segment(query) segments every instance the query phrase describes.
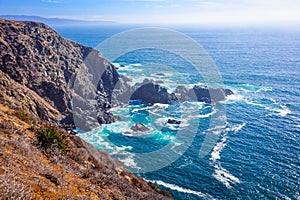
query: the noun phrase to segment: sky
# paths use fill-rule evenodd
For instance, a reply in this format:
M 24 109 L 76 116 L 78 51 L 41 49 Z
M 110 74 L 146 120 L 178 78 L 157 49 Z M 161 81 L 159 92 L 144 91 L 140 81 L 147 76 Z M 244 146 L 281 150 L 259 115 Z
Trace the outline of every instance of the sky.
M 218 23 L 269 23 L 292 22 L 300 22 L 300 0 L 0 0 L 0 15 L 4 15 L 8 14 L 15 15 L 30 15 L 46 17 L 52 17 L 91 20 L 102 20 L 113 21 L 121 23 L 132 23 L 187 24 Z

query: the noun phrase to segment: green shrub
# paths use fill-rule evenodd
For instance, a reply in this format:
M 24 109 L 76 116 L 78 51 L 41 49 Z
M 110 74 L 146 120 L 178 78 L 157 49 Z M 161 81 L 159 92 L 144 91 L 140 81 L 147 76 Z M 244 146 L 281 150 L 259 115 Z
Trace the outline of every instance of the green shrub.
M 42 148 L 46 148 L 46 149 L 54 146 L 62 150 L 63 151 L 67 150 L 67 147 L 63 138 L 61 134 L 56 128 L 52 126 L 47 126 L 49 127 L 44 127 L 40 129 L 37 133 L 37 138 Z
M 16 110 L 15 113 L 16 116 L 21 120 L 25 122 L 29 122 L 30 121 L 30 117 L 28 113 L 26 111 L 20 110 Z

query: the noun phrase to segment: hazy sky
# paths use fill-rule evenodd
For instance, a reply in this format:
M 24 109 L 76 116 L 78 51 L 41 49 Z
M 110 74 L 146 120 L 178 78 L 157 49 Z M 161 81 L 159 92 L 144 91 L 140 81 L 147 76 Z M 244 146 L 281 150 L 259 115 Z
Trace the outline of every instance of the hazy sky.
M 256 23 L 261 23 L 265 22 L 272 23 L 288 21 L 300 21 L 300 0 L 0 0 L 0 14 L 15 14 L 34 15 L 46 17 L 54 17 L 80 19 L 97 20 L 106 20 L 124 23 L 187 23 L 191 24 L 198 23 L 209 23 L 213 22 L 226 23 L 237 23 L 241 22 Z

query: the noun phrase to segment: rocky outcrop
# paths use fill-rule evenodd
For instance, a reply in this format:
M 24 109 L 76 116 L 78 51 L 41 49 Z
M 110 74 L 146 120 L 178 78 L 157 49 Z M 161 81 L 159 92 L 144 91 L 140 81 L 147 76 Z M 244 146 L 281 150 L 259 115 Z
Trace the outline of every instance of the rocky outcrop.
M 135 90 L 130 98 L 132 103 L 130 104 L 134 104 L 134 102 L 141 102 L 145 104 L 150 103 L 164 103 L 164 104 L 179 100 L 182 101 L 186 101 L 191 100 L 209 103 L 221 101 L 225 100 L 226 96 L 234 94 L 231 90 L 227 89 L 217 88 L 213 88 L 205 86 L 195 86 L 191 89 L 187 89 L 187 88 L 183 86 L 179 86 L 175 89 L 175 93 L 168 93 L 167 89 L 155 83 L 150 81 L 149 83 L 142 84 Z
M 232 95 L 234 93 L 229 89 L 217 88 L 213 88 L 205 86 L 199 86 L 197 85 L 192 88 L 193 89 L 188 89 L 183 86 L 178 86 L 175 91 L 176 92 L 176 96 L 178 96 L 178 99 L 182 101 L 192 100 L 201 102 L 210 103 L 214 102 L 223 101 L 225 100 L 226 96 Z
M 189 99 L 189 92 L 187 88 L 183 86 L 177 86 L 176 90 L 175 88 L 175 93 L 179 100 L 182 101 L 188 101 Z
M 221 101 L 225 100 L 226 96 L 225 90 L 220 88 L 212 88 L 204 86 L 194 86 L 193 89 L 189 90 L 188 94 L 189 98 L 193 100 L 197 100 L 201 102 L 205 102 L 208 103 Z
M 120 78 L 114 66 L 110 63 L 97 51 L 93 49 L 63 38 L 45 24 L 33 22 L 27 22 L 11 21 L 0 19 L 0 70 L 14 80 L 29 89 L 48 102 L 51 106 L 59 111 L 61 116 L 55 120 L 65 123 L 74 124 L 73 114 L 76 114 L 78 121 L 91 121 L 91 123 L 97 122 L 97 118 L 100 123 L 110 123 L 114 121 L 113 115 L 108 111 L 110 107 L 113 91 Z M 118 95 L 122 89 L 122 80 L 118 88 L 114 91 L 114 95 Z M 53 119 L 45 113 L 44 119 Z M 97 102 L 90 102 L 97 96 Z M 94 120 L 88 119 L 94 116 Z M 95 111 L 95 104 L 96 104 L 97 111 Z M 78 106 L 78 109 L 72 108 Z M 72 112 L 72 109 L 78 112 Z
M 167 89 L 164 88 L 159 85 L 152 83 L 148 83 L 146 84 L 145 84 L 135 90 L 131 97 L 131 100 L 141 100 L 144 104 L 151 103 L 169 103 L 177 100 L 177 97 L 173 94 L 168 93 Z
M 145 132 L 151 130 L 143 124 L 139 122 L 138 122 L 132 126 L 131 129 L 132 130 L 136 132 Z
M 16 110 L 21 107 L 24 112 L 30 113 L 34 116 L 45 121 L 54 121 L 62 117 L 62 114 L 54 107 L 42 98 L 35 92 L 31 90 L 25 86 L 13 80 L 6 74 L 0 71 L 0 102 L 5 105 L 11 108 Z
M 180 125 L 181 123 L 182 122 L 174 119 L 168 119 L 167 122 L 169 124 Z

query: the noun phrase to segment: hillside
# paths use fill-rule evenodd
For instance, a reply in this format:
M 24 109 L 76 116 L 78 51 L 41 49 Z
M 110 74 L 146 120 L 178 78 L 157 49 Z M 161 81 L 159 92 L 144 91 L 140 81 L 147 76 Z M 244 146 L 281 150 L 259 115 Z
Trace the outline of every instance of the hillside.
M 60 124 L 65 123 L 74 125 L 72 109 L 72 98 L 86 105 L 87 110 L 91 109 L 87 97 L 95 95 L 96 89 L 93 85 L 97 84 L 97 95 L 109 98 L 98 98 L 99 105 L 110 104 L 113 89 L 120 78 L 113 65 L 103 58 L 99 52 L 63 38 L 47 26 L 41 23 L 12 21 L 1 19 L 0 24 L 0 149 L 0 193 L 2 199 L 169 199 L 167 193 L 137 177 L 129 171 L 118 161 L 110 157 L 108 153 L 98 150 L 75 135 L 68 134 L 64 129 L 60 128 Z M 95 115 L 96 123 L 111 123 L 115 117 L 105 108 L 100 107 Z M 80 79 L 74 88 L 74 81 L 79 72 L 84 75 L 90 75 L 91 70 L 99 70 L 103 76 Z M 83 61 L 90 52 L 95 62 L 87 64 Z M 83 123 L 85 111 L 77 111 Z M 86 127 L 82 123 L 82 128 L 91 128 L 91 124 Z
M 3 18 L 11 20 L 30 21 L 34 21 L 44 23 L 50 26 L 94 26 L 113 25 L 117 23 L 110 21 L 108 21 L 82 20 L 67 19 L 57 18 L 47 18 L 38 16 L 18 15 L 0 15 L 0 18 Z

